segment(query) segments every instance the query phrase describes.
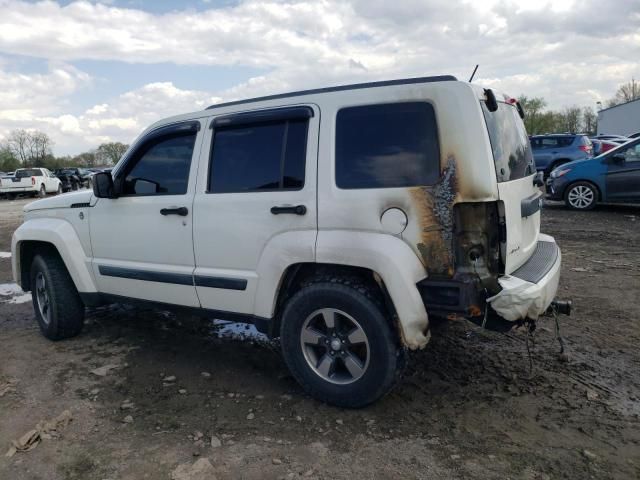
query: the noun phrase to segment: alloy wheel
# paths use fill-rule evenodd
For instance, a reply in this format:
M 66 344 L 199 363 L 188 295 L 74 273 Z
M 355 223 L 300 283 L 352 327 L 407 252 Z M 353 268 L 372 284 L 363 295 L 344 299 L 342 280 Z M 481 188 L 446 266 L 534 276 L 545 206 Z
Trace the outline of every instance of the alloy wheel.
M 583 209 L 587 208 L 591 206 L 595 200 L 595 193 L 592 189 L 587 186 L 583 185 L 577 185 L 568 192 L 567 199 L 571 206 L 577 209 Z
M 351 316 L 345 312 L 332 308 L 324 308 L 315 311 L 308 316 L 303 323 L 300 336 L 300 342 L 305 359 L 310 368 L 323 379 L 329 382 L 343 385 L 355 382 L 364 375 L 369 365 L 370 349 L 368 338 L 360 324 Z
M 36 276 L 35 292 L 36 294 L 37 303 L 42 320 L 47 326 L 50 323 L 51 317 L 51 309 L 50 300 L 45 277 L 42 272 L 38 272 Z

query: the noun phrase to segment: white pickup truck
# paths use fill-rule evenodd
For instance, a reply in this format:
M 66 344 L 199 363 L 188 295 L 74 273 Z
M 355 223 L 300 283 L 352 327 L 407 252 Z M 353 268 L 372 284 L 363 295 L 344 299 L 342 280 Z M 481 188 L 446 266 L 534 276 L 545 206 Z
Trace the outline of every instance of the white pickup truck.
M 62 182 L 51 172 L 45 168 L 24 168 L 16 170 L 14 177 L 6 177 L 0 178 L 0 195 L 5 195 L 9 198 L 13 198 L 16 195 L 21 193 L 36 196 L 45 197 L 47 193 L 62 193 Z

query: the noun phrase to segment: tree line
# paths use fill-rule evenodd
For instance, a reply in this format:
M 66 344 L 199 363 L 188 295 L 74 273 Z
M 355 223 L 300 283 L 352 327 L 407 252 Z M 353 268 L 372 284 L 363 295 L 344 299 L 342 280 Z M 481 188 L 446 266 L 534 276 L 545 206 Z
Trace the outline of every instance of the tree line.
M 528 133 L 532 135 L 550 133 L 561 133 L 565 132 L 582 133 L 593 135 L 597 134 L 597 114 L 592 107 L 571 106 L 560 110 L 546 110 L 547 104 L 543 97 L 528 97 L 522 94 L 519 100 L 525 111 L 525 125 Z M 620 85 L 614 96 L 603 104 L 607 108 L 631 101 L 640 99 L 640 83 L 633 79 L 629 82 Z
M 35 167 L 43 167 L 52 170 L 65 167 L 94 167 L 115 165 L 128 148 L 128 145 L 118 142 L 111 142 L 103 143 L 95 149 L 73 156 L 69 155 L 57 157 L 53 155 L 52 148 L 54 144 L 52 140 L 46 133 L 35 130 L 28 130 L 20 129 L 12 131 L 4 141 L 0 143 L 0 171 L 4 172 L 13 171 L 18 168 Z

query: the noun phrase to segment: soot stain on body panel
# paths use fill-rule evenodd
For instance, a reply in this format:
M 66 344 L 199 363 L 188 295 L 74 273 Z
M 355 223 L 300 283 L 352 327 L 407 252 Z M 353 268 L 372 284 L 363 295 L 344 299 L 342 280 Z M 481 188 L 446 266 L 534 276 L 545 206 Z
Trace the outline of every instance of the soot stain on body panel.
M 454 219 L 453 206 L 457 193 L 456 164 L 453 155 L 449 155 L 439 181 L 434 186 L 426 187 L 418 187 L 411 189 L 411 195 L 418 214 L 418 220 L 420 224 L 420 237 L 416 246 L 421 256 L 422 261 L 429 274 L 446 275 L 453 275 L 454 266 L 453 239 Z

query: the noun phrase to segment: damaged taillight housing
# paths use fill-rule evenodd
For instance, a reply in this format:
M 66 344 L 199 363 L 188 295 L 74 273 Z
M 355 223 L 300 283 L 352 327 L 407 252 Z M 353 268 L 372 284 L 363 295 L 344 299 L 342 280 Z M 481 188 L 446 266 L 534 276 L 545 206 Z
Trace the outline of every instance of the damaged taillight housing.
M 502 233 L 499 211 L 497 202 L 477 202 L 472 203 L 459 203 L 454 206 L 454 217 L 455 221 L 454 236 L 455 272 L 468 272 L 488 274 L 500 274 L 504 272 L 504 267 L 500 253 L 500 245 Z

